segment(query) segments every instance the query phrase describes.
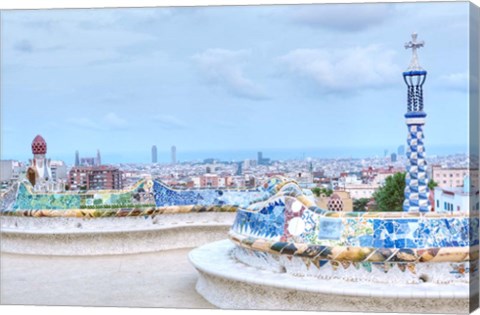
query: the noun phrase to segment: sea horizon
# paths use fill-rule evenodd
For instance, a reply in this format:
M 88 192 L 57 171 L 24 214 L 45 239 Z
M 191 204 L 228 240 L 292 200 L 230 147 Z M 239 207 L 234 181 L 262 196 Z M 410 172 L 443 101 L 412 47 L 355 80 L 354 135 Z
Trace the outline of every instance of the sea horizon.
M 359 159 L 389 157 L 393 153 L 397 154 L 398 146 L 394 148 L 386 147 L 366 147 L 356 148 L 348 147 L 327 148 L 283 149 L 271 149 L 257 150 L 253 149 L 231 150 L 214 150 L 196 151 L 183 150 L 177 146 L 177 163 L 190 162 L 202 162 L 206 159 L 213 159 L 226 162 L 235 162 L 247 160 L 257 160 L 257 156 L 258 152 L 262 152 L 263 158 L 274 160 L 304 160 L 308 158 L 315 159 Z M 151 164 L 151 150 L 128 152 L 103 152 L 100 148 L 102 164 Z M 446 156 L 460 154 L 468 154 L 468 147 L 460 145 L 428 146 L 426 152 L 427 157 L 438 156 Z M 75 151 L 70 154 L 63 153 L 57 154 L 47 152 L 47 158 L 54 160 L 62 160 L 68 165 L 73 165 L 75 160 Z M 171 155 L 170 151 L 157 151 L 157 163 L 162 164 L 171 162 Z M 26 162 L 33 156 L 26 157 L 25 154 L 20 155 L 2 155 L 1 160 L 15 160 Z M 80 158 L 91 157 L 96 157 L 96 150 L 90 150 L 88 154 L 83 154 L 79 152 Z

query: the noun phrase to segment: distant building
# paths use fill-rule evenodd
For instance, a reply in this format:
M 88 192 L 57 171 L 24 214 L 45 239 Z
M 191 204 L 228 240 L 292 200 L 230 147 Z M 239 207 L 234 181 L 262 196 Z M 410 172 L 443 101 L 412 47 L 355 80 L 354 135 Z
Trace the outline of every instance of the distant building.
M 376 185 L 382 185 L 384 184 L 387 177 L 395 175 L 396 173 L 400 173 L 405 171 L 404 167 L 400 168 L 394 168 L 393 166 L 389 166 L 389 167 L 381 169 L 377 169 L 372 167 L 369 167 L 365 169 L 362 169 L 361 174 L 362 181 L 365 183 Z
M 351 198 L 355 199 L 366 198 L 372 198 L 374 192 L 381 186 L 377 184 L 345 184 L 345 186 L 341 187 L 342 189 L 350 194 Z
M 270 163 L 271 162 L 269 158 L 264 158 L 263 156 L 263 152 L 260 152 L 260 150 L 257 154 L 257 165 L 269 165 Z
M 371 180 L 372 179 L 376 176 L 376 170 L 372 167 L 370 165 L 370 167 L 362 169 L 361 174 L 362 180 L 367 181 Z
M 203 187 L 219 187 L 219 180 L 218 175 L 214 174 L 204 174 L 204 175 L 200 177 L 200 186 Z
M 400 145 L 397 149 L 397 155 L 400 156 L 404 156 L 405 154 L 405 147 L 404 145 Z
M 218 183 L 219 187 L 231 187 L 233 183 L 232 182 L 232 177 L 230 176 L 226 176 L 224 177 L 219 177 Z
M 344 187 L 345 185 L 354 184 L 361 184 L 363 183 L 361 179 L 359 179 L 357 175 L 353 174 L 349 174 L 344 173 L 340 174 L 340 178 L 338 180 L 338 186 L 340 187 Z
M 391 166 L 387 168 L 379 169 L 375 170 L 376 172 L 374 179 L 372 181 L 373 184 L 384 185 L 387 177 L 395 175 L 397 173 L 401 173 L 405 171 L 405 169 L 403 168 L 395 168 Z
M 433 181 L 437 183 L 439 187 L 443 188 L 458 187 L 462 187 L 465 176 L 470 175 L 472 179 L 471 178 L 471 182 L 474 187 L 479 187 L 478 176 L 479 175 L 478 170 L 470 170 L 467 168 L 443 168 L 438 165 L 432 165 L 432 177 Z
M 237 164 L 237 168 L 236 175 L 239 176 L 243 174 L 243 167 L 242 169 L 243 164 L 242 162 L 238 162 Z
M 101 159 L 100 150 L 97 149 L 97 153 L 95 157 L 80 157 L 79 152 L 77 149 L 75 152 L 75 161 L 74 166 L 98 166 L 102 164 Z
M 68 181 L 72 190 L 79 189 L 93 190 L 116 189 L 123 189 L 123 179 L 122 172 L 117 168 L 110 166 L 102 165 L 104 166 L 81 166 L 72 168 L 69 173 L 69 179 Z
M 171 164 L 175 164 L 177 163 L 176 150 L 176 146 L 172 146 L 171 149 Z
M 157 161 L 158 156 L 157 153 L 157 149 L 156 145 L 153 145 L 151 151 L 151 157 L 152 163 L 157 163 L 158 159 Z
M 246 180 L 245 176 L 241 175 L 243 176 L 235 176 L 230 180 L 232 180 L 231 185 L 232 187 L 245 188 L 246 186 Z
M 448 188 L 436 186 L 434 192 L 434 206 L 435 212 L 448 212 L 452 213 L 459 212 L 467 213 L 475 210 L 479 210 L 479 190 L 471 186 L 470 178 L 467 174 L 463 180 L 463 187 L 450 187 Z
M 371 167 L 365 168 L 367 169 L 362 169 L 359 175 L 360 179 L 354 175 L 349 175 L 340 177 L 338 184 L 338 188 L 350 193 L 351 198 L 355 199 L 366 198 L 372 198 L 375 191 L 383 185 L 388 177 L 404 171 L 402 168 L 387 167 L 389 168 L 378 169 Z
M 0 182 L 7 182 L 13 180 L 18 179 L 21 168 L 22 167 L 20 162 L 13 160 L 1 160 L 0 163 Z
M 295 172 L 297 173 L 292 173 L 288 174 L 288 177 L 293 179 L 298 183 L 300 187 L 305 188 L 309 188 L 316 185 L 313 185 L 314 179 L 313 174 L 310 172 Z
M 257 186 L 257 182 L 255 177 L 253 176 L 248 176 L 248 178 L 246 178 L 245 183 L 245 187 L 248 188 L 255 188 Z
M 100 166 L 102 163 L 101 164 L 101 159 L 100 150 L 97 149 L 96 164 L 96 166 Z
M 67 179 L 67 168 L 66 164 L 62 161 L 56 160 L 52 160 L 50 163 L 52 178 L 52 180 L 57 181 L 63 181 Z
M 95 164 L 95 158 L 93 157 L 87 157 L 83 158 L 80 158 L 80 166 L 95 166 L 96 162 Z
M 191 178 L 191 188 L 220 188 L 231 187 L 232 185 L 232 177 L 230 176 L 220 176 L 216 174 L 215 174 L 208 173 L 201 176 L 196 176 Z
M 397 160 L 397 154 L 396 153 L 392 153 L 391 156 L 391 162 L 396 162 Z
M 221 188 L 230 186 L 231 182 L 231 178 L 227 176 L 228 177 L 221 177 L 216 174 L 205 174 L 202 176 L 200 176 L 200 187 L 202 188 L 206 188 L 210 187 L 215 188 Z
M 1 160 L 0 163 L 0 181 L 2 182 L 7 181 L 11 181 L 9 180 L 13 179 L 13 160 Z
M 75 166 L 79 166 L 80 165 L 80 161 L 79 152 L 77 149 L 75 152 L 75 162 L 74 164 Z

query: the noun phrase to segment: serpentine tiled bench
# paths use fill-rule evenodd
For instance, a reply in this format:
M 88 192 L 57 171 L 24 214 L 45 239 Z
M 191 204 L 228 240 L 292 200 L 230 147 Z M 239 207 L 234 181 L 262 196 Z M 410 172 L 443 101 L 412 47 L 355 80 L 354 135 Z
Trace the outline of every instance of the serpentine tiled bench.
M 442 214 L 438 213 L 416 214 L 401 212 L 333 212 L 320 209 L 300 198 L 291 196 L 272 197 L 267 201 L 252 205 L 247 209 L 239 209 L 229 236 L 238 245 L 235 254 L 238 259 L 249 264 L 268 269 L 283 269 L 292 274 L 325 278 L 338 278 L 355 281 L 363 281 L 404 283 L 433 282 L 439 283 L 468 282 L 469 274 L 477 272 L 478 250 L 474 250 L 478 245 L 478 217 L 469 217 L 464 214 Z
M 31 185 L 26 181 L 19 183 L 14 202 L 1 210 L 2 251 L 19 253 L 57 255 L 93 255 L 144 252 L 186 247 L 192 247 L 216 240 L 224 238 L 233 221 L 237 209 L 258 201 L 266 200 L 288 181 L 282 178 L 274 178 L 254 189 L 202 189 L 180 190 L 171 189 L 159 181 L 150 179 L 142 180 L 129 189 L 122 190 L 50 193 L 34 192 Z
M 278 193 L 268 199 L 237 210 L 236 217 L 229 233 L 230 242 L 208 244 L 192 251 L 189 258 L 201 274 L 196 290 L 216 306 L 231 308 L 248 308 L 252 305 L 267 309 L 362 310 L 360 306 L 352 304 L 359 308 L 338 308 L 341 303 L 351 303 L 351 297 L 360 296 L 370 304 L 362 309 L 369 311 L 456 312 L 460 309 L 468 310 L 468 297 L 479 290 L 470 286 L 478 276 L 478 214 L 441 213 L 375 212 L 334 212 L 321 209 L 293 182 L 282 186 Z M 256 295 L 274 295 L 290 300 L 290 303 L 268 302 Z M 227 267 L 205 260 L 206 256 L 212 257 L 217 256 Z M 409 296 L 410 300 L 398 303 L 394 306 L 391 301 Z M 304 304 L 291 303 L 292 295 L 297 296 Z M 251 302 L 242 300 L 247 293 Z M 409 308 L 408 303 L 414 303 L 417 307 Z M 416 302 L 424 304 L 419 307 Z

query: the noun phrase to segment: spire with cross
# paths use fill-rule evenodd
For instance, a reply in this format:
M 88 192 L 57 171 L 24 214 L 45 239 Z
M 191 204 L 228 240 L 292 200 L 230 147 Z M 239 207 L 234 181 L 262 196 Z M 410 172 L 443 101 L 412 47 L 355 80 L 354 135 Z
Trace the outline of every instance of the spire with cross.
M 427 71 L 422 68 L 419 64 L 417 50 L 425 45 L 424 41 L 418 41 L 417 38 L 418 37 L 417 33 L 412 33 L 412 40 L 404 44 L 405 49 L 412 49 L 412 58 L 409 66 L 407 70 L 403 74 L 404 80 L 408 88 L 408 95 L 407 110 L 409 113 L 414 112 L 423 112 L 423 94 L 422 87 L 426 79 Z
M 408 88 L 407 105 L 407 112 L 405 115 L 408 132 L 407 141 L 408 147 L 407 152 L 408 164 L 406 168 L 406 184 L 404 194 L 405 197 L 403 207 L 403 211 L 416 213 L 421 212 L 429 212 L 431 208 L 429 197 L 427 166 L 425 155 L 424 136 L 423 129 L 425 124 L 426 114 L 423 110 L 423 85 L 426 78 L 427 72 L 419 65 L 417 51 L 420 47 L 424 47 L 424 41 L 417 41 L 417 33 L 412 33 L 412 40 L 405 44 L 405 49 L 412 49 L 412 57 L 411 62 L 407 70 L 403 74 L 404 80 Z
M 412 49 L 412 57 L 411 62 L 407 71 L 420 71 L 424 69 L 419 65 L 418 59 L 417 50 L 425 45 L 425 41 L 417 41 L 418 34 L 414 32 L 411 36 L 412 36 L 412 40 L 406 43 L 405 44 L 405 49 Z

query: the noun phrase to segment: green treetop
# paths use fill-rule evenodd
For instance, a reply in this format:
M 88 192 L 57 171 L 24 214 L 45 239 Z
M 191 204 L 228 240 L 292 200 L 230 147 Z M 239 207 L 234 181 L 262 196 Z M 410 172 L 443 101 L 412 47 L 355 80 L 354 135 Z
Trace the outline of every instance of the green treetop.
M 373 196 L 377 205 L 378 211 L 403 211 L 402 205 L 404 201 L 405 181 L 405 173 L 397 173 L 392 176 L 388 176 L 385 181 L 385 184 L 376 191 Z

